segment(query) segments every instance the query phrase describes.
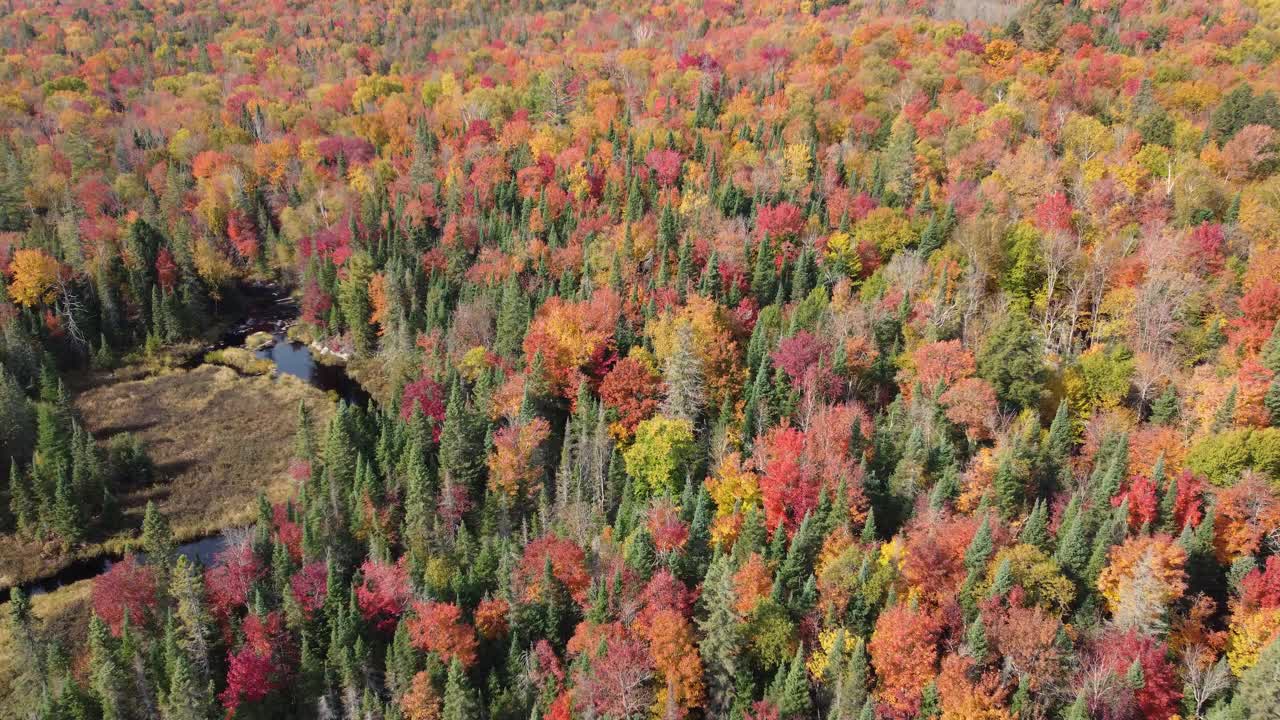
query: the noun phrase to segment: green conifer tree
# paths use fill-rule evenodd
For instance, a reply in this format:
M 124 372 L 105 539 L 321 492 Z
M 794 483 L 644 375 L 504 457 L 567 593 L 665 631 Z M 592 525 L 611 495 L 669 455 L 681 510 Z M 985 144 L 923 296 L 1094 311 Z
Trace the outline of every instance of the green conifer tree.
M 733 707 L 736 694 L 736 682 L 741 667 L 739 661 L 743 641 L 734 605 L 736 596 L 733 585 L 731 568 L 727 556 L 718 555 L 709 565 L 703 585 L 703 603 L 707 610 L 706 616 L 698 620 L 702 638 L 698 645 L 705 672 L 708 694 L 708 711 L 717 716 L 722 716 Z
M 117 645 L 105 623 L 95 614 L 90 621 L 88 639 L 89 650 L 90 684 L 92 692 L 100 707 L 102 720 L 123 720 L 132 716 L 128 696 L 128 682 L 126 672 L 119 659 Z
M 481 720 L 481 707 L 463 667 L 458 659 L 454 658 L 449 667 L 445 686 L 442 712 L 441 716 L 442 720 Z

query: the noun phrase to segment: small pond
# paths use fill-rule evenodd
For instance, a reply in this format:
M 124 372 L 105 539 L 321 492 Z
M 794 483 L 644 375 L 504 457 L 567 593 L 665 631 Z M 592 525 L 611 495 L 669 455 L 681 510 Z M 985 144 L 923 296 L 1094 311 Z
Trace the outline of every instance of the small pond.
M 279 373 L 295 376 L 323 391 L 335 393 L 339 398 L 351 404 L 367 405 L 369 396 L 360 385 L 348 376 L 343 366 L 317 362 L 309 347 L 302 343 L 290 341 L 283 330 L 277 330 L 271 333 L 274 341 L 270 346 L 255 351 L 256 357 L 271 360 Z

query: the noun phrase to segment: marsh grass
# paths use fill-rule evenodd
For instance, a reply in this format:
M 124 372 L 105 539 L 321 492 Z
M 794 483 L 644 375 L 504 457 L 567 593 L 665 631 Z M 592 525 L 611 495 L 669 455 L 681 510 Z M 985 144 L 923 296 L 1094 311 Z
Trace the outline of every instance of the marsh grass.
M 83 645 L 88 631 L 90 596 L 92 582 L 86 580 L 63 587 L 53 592 L 31 598 L 36 633 L 42 645 L 58 641 L 73 659 L 83 656 Z M 24 709 L 37 707 L 39 699 L 38 677 L 17 658 L 9 623 L 6 617 L 4 622 L 0 622 L 0 717 L 9 718 L 27 717 Z
M 269 360 L 255 356 L 250 349 L 234 347 L 211 351 L 205 354 L 204 359 L 205 363 L 229 367 L 245 375 L 269 375 L 274 369 L 274 364 Z
M 273 344 L 275 339 L 270 333 L 259 331 L 251 334 L 245 339 L 245 347 L 251 351 L 256 351 L 267 347 Z
M 105 536 L 91 537 L 83 546 L 73 549 L 9 535 L 0 537 L 0 588 L 55 574 L 78 559 L 121 554 L 134 550 L 146 503 L 153 500 L 167 514 L 179 543 L 198 538 L 253 520 L 259 490 L 275 503 L 290 496 L 294 483 L 287 474 L 300 401 L 307 404 L 319 430 L 334 411 L 330 397 L 291 375 L 245 377 L 230 368 L 204 364 L 190 371 L 176 370 L 148 377 L 90 385 L 76 397 L 76 404 L 94 437 L 103 445 L 124 432 L 139 438 L 155 464 L 154 480 L 118 488 L 121 515 L 118 529 Z

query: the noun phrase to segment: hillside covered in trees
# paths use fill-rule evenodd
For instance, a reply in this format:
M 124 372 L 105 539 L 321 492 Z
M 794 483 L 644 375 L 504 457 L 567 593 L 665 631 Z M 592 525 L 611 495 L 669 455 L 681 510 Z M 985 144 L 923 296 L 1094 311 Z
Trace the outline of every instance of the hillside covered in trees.
M 1274 0 L 1088 0 L 1060 3 L 663 0 L 256 1 L 7 0 L 0 18 L 0 541 L 73 553 L 114 532 L 136 549 L 98 578 L 66 623 L 40 616 L 21 589 L 7 603 L 2 657 L 13 675 L 0 715 L 42 719 L 693 720 L 1122 720 L 1280 718 L 1280 5 Z M 264 282 L 294 293 L 300 313 L 290 335 L 345 363 L 375 400 L 300 410 L 287 473 L 261 471 L 261 488 L 288 481 L 287 498 L 267 497 L 207 567 L 181 554 L 160 493 L 144 514 L 123 512 L 118 498 L 160 475 L 142 439 L 95 437 L 76 388 L 105 373 L 175 373 L 162 358 L 209 344 Z M 206 440 L 231 445 L 262 441 L 230 421 Z

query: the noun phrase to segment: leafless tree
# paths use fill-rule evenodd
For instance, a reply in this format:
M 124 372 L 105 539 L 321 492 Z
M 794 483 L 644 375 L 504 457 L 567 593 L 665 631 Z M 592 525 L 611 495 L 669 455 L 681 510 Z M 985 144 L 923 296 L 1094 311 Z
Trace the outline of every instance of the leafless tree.
M 563 66 L 548 76 L 548 106 L 545 115 L 548 120 L 558 125 L 563 123 L 576 102 L 572 89 L 574 74 L 572 69 L 567 66 Z
M 1114 624 L 1123 629 L 1133 629 L 1145 634 L 1154 635 L 1164 632 L 1167 628 L 1165 600 L 1169 589 L 1157 576 L 1153 564 L 1156 560 L 1152 550 L 1148 550 L 1134 567 L 1129 581 L 1122 586 L 1113 618 Z
M 1108 236 L 1099 239 L 1091 249 L 1085 271 L 1081 277 L 1084 292 L 1089 304 L 1089 315 L 1090 327 L 1087 337 L 1087 344 L 1093 344 L 1097 335 L 1103 301 L 1110 286 L 1112 274 L 1120 262 L 1133 251 L 1137 244 L 1137 238 L 1133 236 L 1122 237 Z
M 55 305 L 56 311 L 67 334 L 80 349 L 87 350 L 90 345 L 83 335 L 76 317 L 84 312 L 84 306 L 80 299 L 67 279 L 59 276 L 56 283 L 57 287 Z
M 995 274 L 996 261 L 1001 240 L 1005 232 L 1003 223 L 992 214 L 985 214 L 971 222 L 962 223 L 955 234 L 957 244 L 964 256 L 966 263 L 965 273 L 956 292 L 956 301 L 961 309 L 961 335 L 967 346 L 973 346 L 977 338 L 973 324 L 987 297 L 987 288 Z
M 1041 325 L 1041 332 L 1046 350 L 1053 350 L 1062 353 L 1070 352 L 1069 342 L 1071 335 L 1069 326 L 1065 335 L 1066 344 L 1059 336 L 1059 329 L 1063 322 L 1072 315 L 1070 311 L 1070 295 L 1066 299 L 1057 297 L 1067 274 L 1080 264 L 1081 250 L 1079 237 L 1073 233 L 1055 232 L 1047 236 L 1042 245 L 1042 256 L 1045 274 L 1045 305 Z
M 1219 658 L 1217 662 L 1213 662 L 1213 653 L 1199 643 L 1185 648 L 1182 654 L 1187 689 L 1194 704 L 1194 717 L 1198 720 L 1204 717 L 1203 711 L 1206 705 L 1218 695 L 1229 688 L 1231 684 L 1231 675 L 1225 658 Z
M 1106 708 L 1110 717 L 1131 717 L 1136 708 L 1136 700 L 1132 689 L 1124 682 L 1124 678 L 1113 671 L 1103 663 L 1095 660 L 1086 667 L 1080 677 L 1080 692 L 1084 697 L 1089 708 Z

